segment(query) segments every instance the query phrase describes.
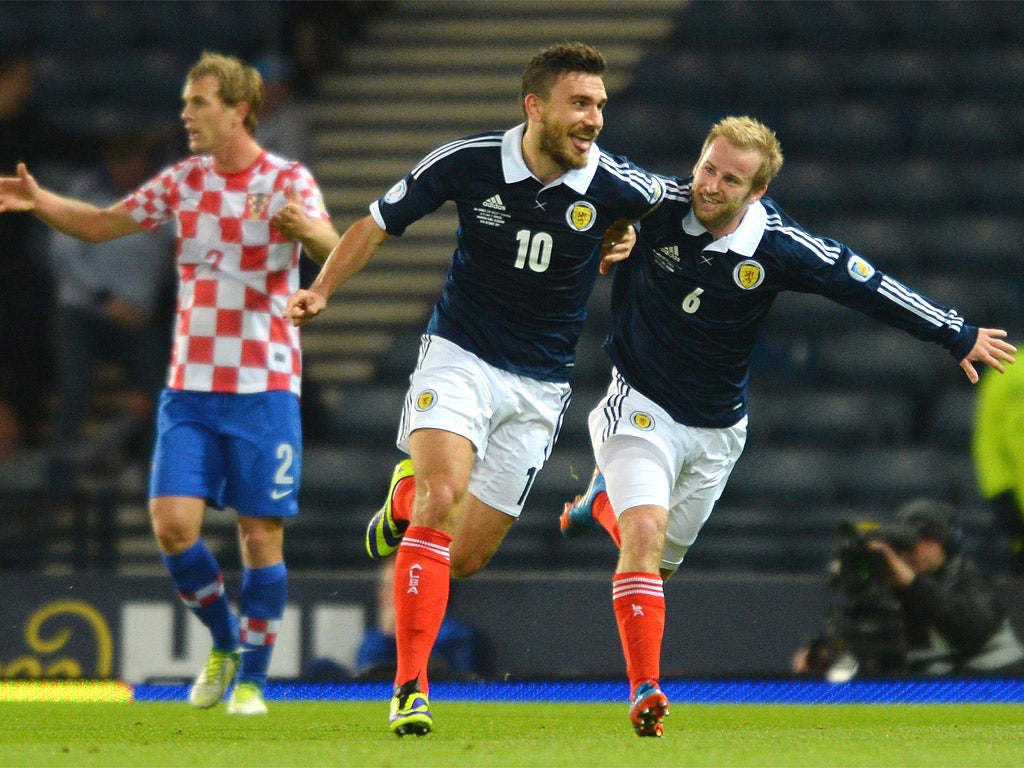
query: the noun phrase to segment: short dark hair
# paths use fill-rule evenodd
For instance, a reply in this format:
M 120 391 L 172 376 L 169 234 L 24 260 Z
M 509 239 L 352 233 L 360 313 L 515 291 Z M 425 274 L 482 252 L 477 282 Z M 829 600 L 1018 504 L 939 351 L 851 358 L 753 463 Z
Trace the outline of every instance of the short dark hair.
M 566 73 L 581 73 L 602 76 L 607 68 L 606 60 L 598 50 L 582 42 L 565 42 L 552 45 L 536 54 L 527 65 L 522 76 L 521 102 L 525 102 L 526 97 L 531 94 L 535 94 L 545 100 L 549 98 L 552 88 L 560 76 Z

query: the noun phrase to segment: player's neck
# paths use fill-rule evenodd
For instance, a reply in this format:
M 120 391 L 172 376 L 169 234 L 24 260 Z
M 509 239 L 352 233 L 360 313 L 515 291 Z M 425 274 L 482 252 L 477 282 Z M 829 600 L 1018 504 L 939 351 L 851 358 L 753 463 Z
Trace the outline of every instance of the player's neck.
M 229 174 L 244 170 L 253 164 L 264 150 L 249 133 L 245 133 L 234 140 L 226 142 L 213 153 L 214 169 L 220 173 Z

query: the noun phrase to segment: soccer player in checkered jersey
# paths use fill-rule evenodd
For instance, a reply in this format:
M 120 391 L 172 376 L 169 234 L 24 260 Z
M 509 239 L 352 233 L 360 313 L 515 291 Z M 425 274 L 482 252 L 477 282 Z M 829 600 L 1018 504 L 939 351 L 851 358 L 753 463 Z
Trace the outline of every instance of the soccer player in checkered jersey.
M 29 211 L 57 230 L 94 243 L 176 222 L 179 283 L 173 349 L 167 383 L 159 403 L 149 505 L 155 536 L 180 598 L 210 630 L 214 645 L 190 692 L 190 702 L 201 709 L 215 705 L 235 680 L 227 711 L 236 714 L 265 714 L 263 686 L 285 606 L 287 573 L 283 557 L 283 519 L 296 514 L 301 466 L 301 429 L 299 411 L 301 364 L 298 331 L 282 315 L 288 296 L 298 288 L 300 248 L 321 263 L 340 238 L 328 219 L 318 186 L 306 167 L 268 152 L 252 138 L 264 89 L 258 71 L 233 57 L 205 52 L 184 79 L 182 118 L 193 155 L 156 176 L 120 202 L 104 209 L 42 189 L 21 163 L 14 177 L 0 178 L 0 211 Z M 243 567 L 239 617 L 234 616 L 225 593 L 221 568 L 200 535 L 206 505 L 236 510 Z
M 663 582 L 677 570 L 724 489 L 746 440 L 749 366 L 758 330 L 778 292 L 786 290 L 816 293 L 948 349 L 973 384 L 979 379 L 971 361 L 981 361 L 1001 372 L 1017 350 L 1004 340 L 1006 331 L 968 326 L 959 314 L 920 295 L 879 270 L 841 242 L 808 234 L 764 194 L 782 165 L 782 150 L 773 131 L 749 117 L 728 117 L 710 130 L 691 178 L 668 179 L 665 203 L 640 224 L 633 253 L 616 268 L 612 296 L 612 331 L 604 343 L 614 365 L 608 395 L 589 415 L 590 432 L 598 468 L 586 492 L 565 508 L 560 520 L 563 534 L 571 538 L 601 523 L 621 550 L 612 583 L 612 598 L 632 694 L 631 720 L 640 736 L 661 736 L 668 703 L 658 684 L 665 617 Z
M 451 199 L 458 209 L 460 224 L 455 251 L 442 294 L 427 327 L 399 426 L 398 446 L 412 456 L 397 466 L 385 506 L 369 523 L 366 546 L 372 558 L 397 552 L 395 587 L 397 669 L 389 723 L 396 735 L 428 733 L 433 725 L 428 703 L 427 663 L 447 606 L 450 576 L 469 577 L 488 562 L 521 512 L 530 487 L 549 454 L 570 396 L 568 380 L 589 296 L 602 261 L 604 236 L 626 229 L 618 222 L 639 219 L 661 202 L 661 182 L 622 158 L 609 155 L 595 146 L 606 98 L 603 55 L 586 44 L 568 43 L 549 47 L 533 58 L 524 71 L 521 93 L 526 122 L 514 128 L 475 135 L 438 147 L 370 207 L 370 214 L 350 227 L 311 286 L 289 298 L 288 314 L 298 325 L 310 321 L 324 308 L 332 291 L 363 266 L 388 236 L 400 236 L 408 226 Z

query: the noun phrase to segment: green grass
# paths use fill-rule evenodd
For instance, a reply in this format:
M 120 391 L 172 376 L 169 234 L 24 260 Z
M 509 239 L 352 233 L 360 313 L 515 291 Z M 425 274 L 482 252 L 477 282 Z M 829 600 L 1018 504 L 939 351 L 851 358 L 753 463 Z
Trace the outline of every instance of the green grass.
M 271 702 L 268 717 L 227 717 L 223 706 L 200 712 L 182 703 L 0 703 L 0 766 L 65 766 L 69 768 L 179 766 L 266 768 L 274 766 L 372 766 L 401 768 L 534 766 L 552 768 L 719 766 L 789 766 L 838 768 L 848 766 L 988 766 L 1007 768 L 1024 764 L 1024 705 L 673 705 L 664 739 L 638 739 L 627 722 L 625 704 L 432 702 L 437 731 L 426 737 L 398 739 L 386 729 L 387 702 Z

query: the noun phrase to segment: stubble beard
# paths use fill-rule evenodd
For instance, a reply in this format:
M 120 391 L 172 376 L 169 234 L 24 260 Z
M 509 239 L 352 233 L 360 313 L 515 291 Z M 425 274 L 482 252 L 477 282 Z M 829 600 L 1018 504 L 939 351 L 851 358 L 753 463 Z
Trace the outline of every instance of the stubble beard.
M 547 155 L 565 172 L 585 167 L 588 159 L 587 155 L 578 156 L 572 149 L 566 149 L 570 141 L 568 132 L 558 128 L 546 127 L 541 137 L 540 148 Z

